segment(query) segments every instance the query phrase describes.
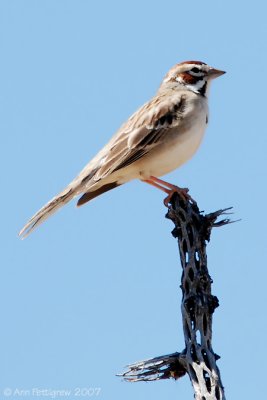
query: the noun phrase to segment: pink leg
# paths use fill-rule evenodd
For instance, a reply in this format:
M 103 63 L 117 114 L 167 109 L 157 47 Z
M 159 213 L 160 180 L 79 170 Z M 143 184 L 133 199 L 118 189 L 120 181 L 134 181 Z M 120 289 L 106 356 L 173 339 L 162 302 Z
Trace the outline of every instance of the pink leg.
M 167 208 L 173 193 L 178 192 L 185 200 L 194 202 L 194 201 L 188 193 L 189 190 L 186 188 L 181 188 L 175 185 L 169 183 L 153 176 L 152 176 L 148 179 L 143 181 L 163 191 L 169 195 L 164 199 L 164 204 Z

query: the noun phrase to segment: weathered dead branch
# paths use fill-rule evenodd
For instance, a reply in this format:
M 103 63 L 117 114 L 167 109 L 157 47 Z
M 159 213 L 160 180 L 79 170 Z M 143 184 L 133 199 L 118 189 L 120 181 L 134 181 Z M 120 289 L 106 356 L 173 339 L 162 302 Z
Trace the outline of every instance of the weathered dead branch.
M 188 373 L 194 389 L 195 399 L 200 400 L 225 400 L 224 391 L 216 361 L 220 358 L 214 352 L 212 346 L 212 316 L 219 303 L 217 297 L 211 294 L 212 280 L 208 272 L 207 263 L 206 245 L 210 238 L 212 227 L 218 227 L 231 223 L 228 218 L 217 219 L 226 214 L 229 209 L 224 209 L 205 215 L 199 209 L 196 203 L 185 199 L 179 193 L 175 193 L 171 200 L 170 207 L 166 217 L 174 222 L 175 227 L 172 232 L 173 236 L 177 238 L 182 268 L 181 288 L 182 292 L 182 302 L 181 306 L 185 344 L 185 348 L 182 352 L 178 352 L 154 358 L 128 365 L 128 370 L 121 375 L 125 380 L 133 382 L 140 381 L 148 381 L 172 378 L 177 379 Z

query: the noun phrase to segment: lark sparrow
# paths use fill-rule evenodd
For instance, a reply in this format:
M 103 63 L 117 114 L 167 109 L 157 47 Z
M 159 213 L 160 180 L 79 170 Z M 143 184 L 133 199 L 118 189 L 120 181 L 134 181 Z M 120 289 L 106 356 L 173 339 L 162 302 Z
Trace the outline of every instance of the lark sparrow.
M 20 232 L 20 236 L 25 237 L 52 214 L 76 196 L 82 194 L 76 205 L 80 206 L 107 191 L 119 186 L 133 179 L 139 179 L 161 189 L 169 194 L 165 203 L 169 200 L 170 194 L 178 188 L 157 178 L 175 169 L 192 157 L 199 146 L 208 122 L 208 95 L 209 85 L 212 79 L 224 74 L 224 72 L 213 68 L 202 62 L 196 61 L 188 61 L 175 65 L 164 78 L 155 96 L 138 110 L 127 120 L 104 148 L 91 160 L 74 180 L 60 193 L 50 201 L 33 216 Z

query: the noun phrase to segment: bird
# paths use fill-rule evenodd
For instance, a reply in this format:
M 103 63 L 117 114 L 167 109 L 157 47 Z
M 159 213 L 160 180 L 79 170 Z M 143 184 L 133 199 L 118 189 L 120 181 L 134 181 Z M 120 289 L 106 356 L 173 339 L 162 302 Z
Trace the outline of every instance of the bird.
M 26 224 L 19 233 L 20 238 L 25 238 L 38 226 L 59 209 L 75 197 L 81 195 L 77 203 L 78 207 L 106 192 L 134 179 L 138 179 L 160 189 L 168 194 L 163 204 L 167 205 L 174 191 L 180 191 L 184 196 L 188 195 L 188 189 L 183 189 L 164 181 L 160 177 L 178 168 L 194 155 L 201 142 L 208 123 L 208 99 L 210 84 L 213 79 L 223 75 L 225 71 L 214 68 L 201 61 L 184 61 L 173 66 L 164 77 L 155 95 L 132 115 L 119 129 L 106 145 L 100 151 L 82 170 L 68 186 L 40 209 Z

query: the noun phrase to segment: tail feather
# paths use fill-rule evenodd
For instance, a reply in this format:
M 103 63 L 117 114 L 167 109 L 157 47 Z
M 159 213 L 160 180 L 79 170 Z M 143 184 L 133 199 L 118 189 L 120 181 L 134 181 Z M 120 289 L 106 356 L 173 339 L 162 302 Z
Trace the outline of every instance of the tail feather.
M 78 191 L 68 187 L 60 193 L 51 200 L 36 213 L 27 223 L 22 229 L 19 233 L 19 236 L 23 239 L 27 237 L 34 229 L 42 223 L 59 209 L 71 200 L 79 193 L 76 192 Z
M 80 176 L 76 178 L 61 192 L 53 198 L 36 213 L 26 224 L 19 233 L 19 237 L 22 239 L 26 238 L 29 234 L 59 209 L 70 201 L 79 194 L 83 193 L 82 197 L 78 200 L 77 206 L 80 206 L 105 192 L 114 188 L 121 185 L 116 182 L 112 182 L 106 183 L 101 181 L 88 185 L 88 176 L 91 178 L 91 175 L 88 175 L 84 178 Z
M 98 196 L 110 190 L 119 186 L 121 185 L 116 182 L 112 182 L 101 186 L 94 190 L 91 189 L 91 190 L 84 193 L 78 201 L 77 204 L 78 207 L 88 202 Z

